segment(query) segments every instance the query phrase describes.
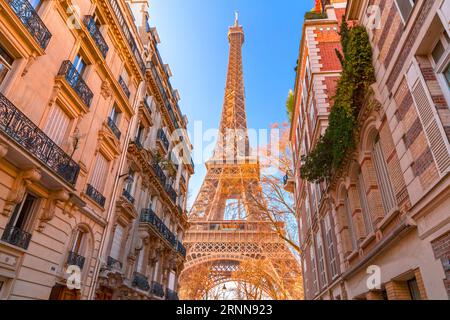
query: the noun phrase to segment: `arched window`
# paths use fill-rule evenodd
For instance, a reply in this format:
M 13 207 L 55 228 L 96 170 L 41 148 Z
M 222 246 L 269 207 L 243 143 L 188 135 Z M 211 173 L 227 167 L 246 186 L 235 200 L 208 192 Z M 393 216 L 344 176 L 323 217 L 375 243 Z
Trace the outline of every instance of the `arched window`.
M 382 147 L 380 141 L 379 136 L 377 136 L 374 142 L 372 154 L 375 169 L 379 188 L 381 193 L 382 201 L 386 216 L 394 209 L 396 205 L 395 195 L 390 179 L 385 158 L 384 157 Z
M 365 184 L 363 176 L 361 171 L 359 168 L 357 183 L 357 187 L 361 204 L 361 206 L 364 222 L 366 233 L 367 235 L 373 232 L 374 230 L 372 220 L 368 203 Z
M 350 238 L 351 238 L 352 248 L 354 251 L 357 247 L 357 243 L 355 233 L 355 229 L 353 224 L 352 213 L 350 204 L 350 200 L 348 194 L 348 192 L 345 193 L 344 201 L 345 213 L 346 213 L 348 228 Z

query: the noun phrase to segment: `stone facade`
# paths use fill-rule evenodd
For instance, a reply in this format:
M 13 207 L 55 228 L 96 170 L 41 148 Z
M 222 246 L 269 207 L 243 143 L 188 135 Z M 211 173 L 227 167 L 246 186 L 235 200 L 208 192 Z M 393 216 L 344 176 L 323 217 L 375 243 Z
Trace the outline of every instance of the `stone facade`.
M 307 70 L 304 65 L 297 71 L 296 102 L 291 138 L 296 157 L 296 200 L 302 243 L 306 299 L 448 299 L 448 247 L 450 188 L 448 173 L 450 168 L 450 149 L 448 131 L 450 97 L 448 76 L 450 52 L 449 29 L 450 1 L 411 1 L 409 7 L 398 6 L 396 0 L 373 0 L 369 1 L 348 1 L 344 14 L 350 25 L 361 24 L 368 30 L 374 54 L 373 59 L 377 80 L 372 86 L 373 91 L 358 116 L 359 142 L 356 150 L 344 166 L 342 174 L 326 184 L 314 185 L 300 179 L 301 162 L 299 156 L 308 152 L 318 137 L 316 132 L 325 132 L 327 114 L 310 121 L 313 125 L 297 125 L 302 113 L 302 100 L 308 101 L 312 97 L 323 94 L 323 88 L 314 87 L 305 98 L 302 84 Z M 330 62 L 328 44 L 320 45 L 326 38 L 316 40 L 312 53 L 308 37 L 303 37 L 299 62 L 311 54 L 319 54 L 320 58 L 310 58 L 311 62 L 326 58 Z M 333 20 L 333 8 L 343 8 L 335 0 L 326 7 L 328 20 L 306 21 L 304 27 L 307 31 L 311 24 L 320 25 L 322 21 Z M 374 269 L 379 271 L 379 285 L 367 286 L 367 281 L 372 279 Z M 321 73 L 333 67 L 329 66 L 325 69 L 312 70 L 312 82 L 322 77 Z M 327 83 L 329 99 L 332 88 L 331 81 Z
M 187 119 L 182 115 L 178 106 L 178 93 L 170 87 L 170 68 L 163 64 L 157 48 L 158 36 L 156 30 L 148 27 L 148 5 L 146 1 L 101 0 L 96 2 L 84 1 L 1 1 L 0 16 L 0 264 L 0 299 L 65 299 L 176 298 L 177 277 L 184 260 L 183 233 L 187 226 L 185 210 L 187 186 L 194 169 L 190 159 L 191 147 L 185 128 Z

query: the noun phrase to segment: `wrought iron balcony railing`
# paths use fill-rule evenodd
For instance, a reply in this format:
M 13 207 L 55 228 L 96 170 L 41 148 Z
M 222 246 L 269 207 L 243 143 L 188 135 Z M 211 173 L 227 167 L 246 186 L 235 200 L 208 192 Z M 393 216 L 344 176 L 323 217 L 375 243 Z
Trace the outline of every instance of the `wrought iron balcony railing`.
M 39 16 L 36 12 L 32 5 L 26 0 L 7 0 L 11 8 L 27 29 L 35 40 L 36 40 L 41 48 L 45 50 L 52 36 L 52 35 Z
M 139 138 L 135 138 L 133 141 L 133 142 L 136 146 L 137 148 L 141 150 L 142 148 L 143 150 L 143 146 Z
M 175 301 L 179 300 L 178 293 L 170 289 L 167 289 L 166 292 L 166 300 L 177 300 Z
M 10 244 L 24 249 L 27 250 L 31 239 L 31 234 L 19 228 L 9 225 L 7 225 L 2 235 L 2 240 Z
M 80 168 L 78 164 L 55 143 L 28 118 L 9 101 L 4 95 L 0 93 L 0 131 L 2 131 L 21 146 L 55 173 L 72 185 L 76 184 Z
M 102 54 L 102 55 L 105 59 L 107 54 L 109 48 L 104 38 L 99 29 L 92 16 L 88 15 L 86 16 L 85 16 L 83 20 L 91 36 Z
M 151 286 L 150 293 L 158 297 L 163 298 L 164 296 L 164 291 L 163 287 L 160 283 L 153 281 L 152 280 Z
M 127 42 L 137 62 L 142 73 L 145 74 L 146 67 L 144 63 L 140 54 L 140 50 L 138 48 L 129 28 L 120 8 L 117 0 L 110 0 L 111 7 L 115 14 Z
M 179 253 L 184 257 L 186 257 L 186 249 L 183 244 L 179 241 L 177 241 L 177 246 L 176 248 Z
M 87 107 L 90 107 L 93 97 L 93 93 L 82 78 L 82 77 L 76 69 L 72 62 L 68 60 L 64 60 L 62 64 L 58 73 L 59 76 L 64 76 L 66 80 Z
M 135 200 L 133 196 L 132 196 L 128 190 L 124 189 L 123 192 L 124 199 L 125 197 L 130 203 L 134 204 Z
M 166 175 L 165 175 L 163 170 L 158 163 L 155 162 L 153 165 L 153 170 L 154 168 L 155 173 L 159 180 L 162 185 L 165 186 L 166 184 L 166 179 L 167 181 Z
M 92 185 L 88 184 L 87 186 L 86 193 L 89 197 L 102 207 L 106 206 L 105 205 L 106 199 L 99 191 L 95 189 Z
M 122 77 L 123 76 L 119 76 L 119 80 L 118 80 L 120 85 L 122 88 L 125 94 L 129 99 L 131 95 L 131 93 L 128 87 Z
M 132 286 L 134 286 L 143 291 L 146 291 L 150 290 L 150 286 L 147 277 L 137 272 L 135 272 L 133 276 Z
M 123 266 L 122 262 L 119 261 L 109 256 L 108 255 L 107 261 L 107 265 L 109 268 L 113 268 L 118 266 L 120 270 Z
M 67 260 L 67 264 L 69 265 L 73 265 L 77 266 L 81 269 L 83 269 L 85 262 L 85 257 L 73 252 L 69 252 L 69 254 Z
M 165 133 L 162 129 L 159 129 L 157 133 L 157 137 L 162 143 L 165 149 L 168 150 L 170 144 Z
M 176 238 L 175 236 L 164 223 L 156 214 L 152 209 L 143 209 L 141 215 L 140 222 L 144 223 L 148 223 L 152 225 L 159 233 L 165 239 L 174 246 L 176 245 Z
M 111 129 L 113 133 L 116 137 L 120 141 L 121 133 L 116 124 L 114 120 L 109 117 L 108 118 L 107 123 L 109 128 Z

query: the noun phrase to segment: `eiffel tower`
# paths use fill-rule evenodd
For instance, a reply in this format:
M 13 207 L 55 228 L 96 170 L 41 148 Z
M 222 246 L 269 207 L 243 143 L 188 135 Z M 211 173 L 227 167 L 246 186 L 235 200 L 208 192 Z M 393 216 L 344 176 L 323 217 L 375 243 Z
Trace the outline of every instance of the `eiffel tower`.
M 250 156 L 250 151 L 245 106 L 245 96 L 242 60 L 242 48 L 244 41 L 244 32 L 238 21 L 238 15 L 236 14 L 235 24 L 229 28 L 228 37 L 230 49 L 225 95 L 217 143 L 212 158 L 206 162 L 207 174 L 189 216 L 191 226 L 183 239 L 187 250 L 187 258 L 180 282 L 190 272 L 195 272 L 202 263 L 211 266 L 211 282 L 215 287 L 229 281 L 240 281 L 233 278 L 244 260 L 265 259 L 273 262 L 282 259 L 295 263 L 293 256 L 282 239 L 273 230 L 273 226 L 264 215 L 259 213 L 254 198 L 260 196 L 261 191 L 260 178 L 260 166 L 257 156 Z M 211 288 L 205 288 L 206 293 Z

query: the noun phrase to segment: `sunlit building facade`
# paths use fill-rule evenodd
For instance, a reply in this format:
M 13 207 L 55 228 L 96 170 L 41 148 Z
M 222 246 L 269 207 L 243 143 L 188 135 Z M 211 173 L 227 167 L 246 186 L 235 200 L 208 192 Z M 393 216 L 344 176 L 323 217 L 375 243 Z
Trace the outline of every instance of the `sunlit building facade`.
M 190 159 L 191 146 L 185 130 L 187 121 L 178 108 L 178 94 L 169 86 L 170 69 L 161 62 L 156 46 L 157 32 L 148 27 L 147 2 L 110 0 L 98 1 L 0 1 L 0 7 L 0 299 L 86 299 L 153 298 L 151 289 L 140 285 L 146 277 L 161 286 L 160 298 L 176 297 L 177 272 L 183 261 L 182 235 L 186 226 L 185 207 L 187 186 L 193 167 L 190 161 L 178 162 L 181 157 Z M 105 271 L 110 269 L 124 279 L 125 287 L 130 288 L 127 294 L 109 287 Z M 152 65 L 163 79 L 161 88 L 154 87 Z M 172 172 L 168 165 L 156 171 L 155 159 L 173 164 Z M 172 141 L 174 128 L 179 128 L 179 140 Z M 167 148 L 156 151 L 162 139 Z M 152 209 L 156 215 L 147 214 Z
M 449 179 L 450 157 L 449 134 L 450 104 L 449 75 L 450 43 L 449 39 L 450 1 L 411 1 L 379 0 L 375 1 L 348 1 L 347 6 L 332 0 L 324 9 L 326 14 L 313 22 L 307 20 L 302 41 L 296 87 L 296 102 L 291 138 L 296 157 L 295 190 L 300 233 L 305 284 L 306 299 L 386 299 L 390 300 L 449 299 L 449 281 L 450 193 Z M 312 105 L 305 102 L 315 97 L 315 106 L 328 101 L 334 93 L 329 81 L 322 85 L 317 82 L 323 70 L 329 77 L 334 68 L 324 70 L 331 62 L 339 64 L 339 59 L 325 56 L 329 50 L 320 43 L 329 41 L 316 36 L 308 37 L 308 33 L 319 33 L 322 24 L 334 19 L 333 8 L 346 18 L 350 25 L 364 25 L 368 31 L 373 53 L 376 81 L 358 116 L 359 139 L 355 152 L 345 164 L 341 175 L 326 184 L 313 185 L 301 179 L 301 156 L 307 154 L 327 125 L 328 112 L 308 113 L 304 106 Z M 312 79 L 311 90 L 304 90 L 304 80 L 308 83 L 308 73 Z M 336 32 L 333 36 L 337 42 L 340 37 Z M 312 61 L 310 66 L 304 64 L 305 60 Z

